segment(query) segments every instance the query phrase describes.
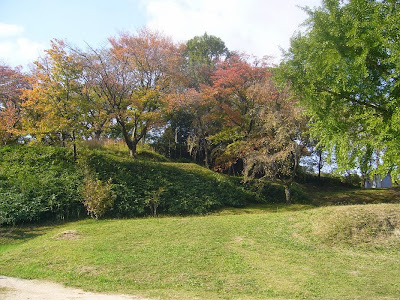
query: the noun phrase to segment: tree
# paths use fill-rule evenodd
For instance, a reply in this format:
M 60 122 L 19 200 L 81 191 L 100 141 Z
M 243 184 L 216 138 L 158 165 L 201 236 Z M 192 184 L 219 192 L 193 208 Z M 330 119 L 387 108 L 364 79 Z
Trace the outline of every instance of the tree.
M 49 137 L 54 140 L 61 140 L 63 147 L 68 139 L 72 139 L 74 146 L 74 154 L 76 158 L 76 146 L 75 142 L 77 131 L 81 130 L 82 126 L 81 119 L 84 113 L 81 109 L 81 74 L 82 68 L 75 56 L 67 52 L 66 45 L 62 40 L 52 40 L 50 49 L 46 50 L 46 55 L 35 62 L 35 67 L 32 72 L 31 80 L 32 88 L 23 90 L 25 99 L 23 103 L 24 117 L 24 127 L 27 133 L 35 136 L 40 139 Z
M 219 62 L 216 69 L 211 76 L 213 82 L 211 87 L 204 87 L 204 93 L 215 101 L 215 108 L 214 110 L 215 118 L 219 118 L 221 126 L 217 133 L 207 138 L 209 139 L 215 148 L 214 153 L 216 157 L 216 167 L 220 169 L 226 169 L 232 166 L 240 157 L 240 141 L 250 135 L 254 129 L 256 115 L 255 114 L 255 107 L 265 103 L 263 98 L 259 96 L 259 90 L 256 90 L 260 83 L 264 83 L 266 79 L 272 77 L 271 68 L 268 66 L 267 61 L 255 59 L 252 61 L 247 57 L 243 55 L 241 56 L 234 56 L 224 61 Z
M 284 185 L 285 190 L 286 202 L 291 204 L 291 199 L 290 188 L 295 178 L 299 165 L 300 159 L 303 155 L 307 154 L 306 141 L 307 128 L 306 127 L 307 119 L 304 115 L 302 109 L 297 105 L 297 101 L 291 94 L 287 87 L 280 90 L 269 77 L 263 84 L 258 84 L 256 88 L 257 96 L 263 100 L 263 104 L 254 107 L 255 122 L 254 126 L 255 128 L 249 136 L 243 141 L 242 146 L 245 180 L 256 179 L 266 179 L 276 181 Z
M 184 93 L 185 101 L 183 105 L 192 113 L 192 120 L 191 129 L 187 139 L 188 152 L 196 159 L 199 158 L 204 158 L 204 164 L 208 169 L 210 166 L 210 146 L 208 137 L 216 133 L 220 126 L 214 114 L 215 110 L 215 105 L 214 100 L 204 96 L 205 94 L 194 89 L 189 89 Z
M 400 54 L 398 28 L 400 21 L 400 2 L 394 1 L 353 0 L 348 1 L 332 0 L 324 0 L 322 7 L 312 10 L 308 9 L 309 17 L 305 34 L 298 34 L 292 39 L 290 48 L 281 67 L 284 75 L 291 83 L 294 90 L 311 117 L 311 128 L 314 135 L 327 149 L 334 153 L 338 165 L 344 170 L 368 165 L 366 155 L 373 148 L 381 154 L 386 167 L 385 171 L 392 170 L 399 174 L 400 146 L 400 108 L 400 87 L 399 83 L 400 65 Z M 375 164 L 368 164 L 372 169 Z
M 105 133 L 109 133 L 109 129 L 112 121 L 108 113 L 108 103 L 104 96 L 98 93 L 96 89 L 93 86 L 93 74 L 85 68 L 86 60 L 79 55 L 83 68 L 82 69 L 82 79 L 81 77 L 82 85 L 82 108 L 85 114 L 84 118 L 83 118 L 85 130 L 86 131 L 85 138 L 89 139 L 100 140 Z
M 6 143 L 14 140 L 19 136 L 21 127 L 21 100 L 22 90 L 29 87 L 27 76 L 23 74 L 20 68 L 12 68 L 6 65 L 0 64 L 0 143 Z
M 135 35 L 124 33 L 118 37 L 109 39 L 112 46 L 110 50 L 106 49 L 100 50 L 90 49 L 89 53 L 78 51 L 85 61 L 85 67 L 90 83 L 90 87 L 96 95 L 106 101 L 106 111 L 108 116 L 117 126 L 123 138 L 129 149 L 131 156 L 136 156 L 137 144 L 145 137 L 149 130 L 159 125 L 162 120 L 162 109 L 166 102 L 165 97 L 170 91 L 170 83 L 175 77 L 182 59 L 180 47 L 175 45 L 170 39 L 158 33 L 147 30 L 141 30 Z
M 93 113 L 89 113 L 96 121 L 96 116 L 100 116 L 100 124 L 104 121 L 119 127 L 119 132 L 122 131 L 125 135 L 127 145 L 130 151 L 130 155 L 134 156 L 136 152 L 129 137 L 129 129 L 124 121 L 127 116 L 134 88 L 136 84 L 136 79 L 132 72 L 128 61 L 114 56 L 108 49 L 95 49 L 91 48 L 86 52 L 76 49 L 73 50 L 82 58 L 85 82 L 85 98 L 91 110 L 94 109 Z M 102 130 L 102 125 L 96 130 L 96 126 L 88 125 L 90 127 L 94 128 L 96 133 L 94 137 L 100 138 Z M 116 120 L 122 120 L 120 123 Z
M 229 55 L 229 51 L 226 47 L 224 42 L 219 38 L 205 33 L 203 36 L 196 36 L 188 41 L 183 53 L 184 63 L 182 67 L 179 87 L 175 95 L 170 100 L 169 123 L 171 129 L 164 132 L 169 135 L 172 131 L 176 131 L 178 137 L 185 138 L 188 151 L 193 158 L 198 161 L 204 161 L 205 166 L 209 167 L 211 163 L 210 159 L 211 147 L 208 136 L 214 134 L 218 126 L 218 121 L 214 118 L 213 113 L 215 105 L 204 93 L 204 89 L 212 84 L 211 74 L 215 71 L 217 63 Z M 191 124 L 180 122 L 181 126 L 177 127 L 176 120 L 184 119 L 191 120 Z M 177 138 L 177 140 L 182 141 L 182 139 Z
M 215 70 L 215 64 L 225 57 L 228 57 L 230 53 L 225 44 L 221 39 L 215 36 L 206 33 L 202 36 L 196 36 L 187 41 L 184 55 L 186 58 L 188 75 L 190 79 L 190 87 L 200 90 L 200 84 L 210 85 L 212 83 L 210 80 L 211 73 Z

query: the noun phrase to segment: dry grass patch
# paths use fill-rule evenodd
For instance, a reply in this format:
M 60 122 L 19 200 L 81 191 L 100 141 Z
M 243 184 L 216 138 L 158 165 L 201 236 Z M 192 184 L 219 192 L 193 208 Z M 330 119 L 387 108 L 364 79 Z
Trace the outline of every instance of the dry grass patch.
M 377 204 L 379 205 L 357 206 L 346 206 L 331 208 L 324 213 L 316 216 L 313 225 L 313 230 L 315 235 L 325 242 L 332 245 L 336 245 L 348 244 L 354 246 L 363 246 L 368 245 L 380 247 L 395 246 L 400 246 L 400 206 L 395 204 Z
M 55 238 L 57 240 L 77 240 L 81 238 L 81 234 L 76 230 L 66 230 L 56 235 Z

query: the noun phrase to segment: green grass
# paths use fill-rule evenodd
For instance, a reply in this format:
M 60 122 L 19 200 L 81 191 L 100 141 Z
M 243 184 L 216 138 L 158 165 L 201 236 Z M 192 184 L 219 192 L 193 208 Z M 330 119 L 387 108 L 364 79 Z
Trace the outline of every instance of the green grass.
M 0 251 L 0 275 L 46 279 L 92 291 L 106 291 L 136 294 L 167 299 L 399 299 L 400 291 L 400 206 L 396 204 L 380 204 L 378 205 L 344 206 L 313 208 L 303 205 L 286 206 L 278 205 L 257 205 L 242 209 L 228 209 L 219 211 L 212 215 L 200 217 L 173 217 L 120 220 L 84 220 L 59 226 L 35 227 L 31 228 L 17 227 L 7 232 L 2 229 L 4 245 L 14 245 Z
M 146 148 L 140 150 L 137 160 L 127 157 L 127 151 L 120 142 L 107 145 L 88 145 L 80 151 L 87 158 L 82 160 L 99 179 L 106 181 L 111 177 L 116 201 L 108 217 L 131 217 L 150 213 L 145 201 L 162 188 L 159 211 L 163 217 L 155 218 L 89 220 L 41 225 L 0 227 L 0 275 L 51 280 L 92 291 L 101 291 L 137 294 L 165 299 L 400 299 L 400 205 L 399 189 L 363 190 L 332 186 L 295 185 L 293 189 L 297 204 L 289 205 L 279 204 L 284 198 L 283 188 L 275 184 L 266 185 L 262 190 L 256 191 L 240 184 L 241 178 L 225 176 L 194 164 L 174 163 Z M 21 220 L 27 220 L 35 207 L 47 217 L 59 208 L 60 216 L 64 217 L 63 208 L 74 199 L 79 204 L 79 186 L 84 174 L 80 174 L 82 167 L 73 162 L 71 152 L 64 149 L 45 147 L 2 147 L 0 151 L 0 197 L 9 197 L 5 207 L 20 214 Z M 205 216 L 172 217 L 180 214 L 210 214 Z

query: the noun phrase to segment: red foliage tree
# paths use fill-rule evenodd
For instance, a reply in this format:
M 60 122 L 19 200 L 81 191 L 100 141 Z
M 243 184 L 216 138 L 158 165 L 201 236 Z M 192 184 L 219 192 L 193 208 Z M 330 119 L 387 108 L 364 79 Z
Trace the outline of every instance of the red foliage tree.
M 20 67 L 12 68 L 6 65 L 0 65 L 0 143 L 6 143 L 16 139 L 18 137 L 20 126 L 20 111 L 22 90 L 29 87 L 27 76 L 23 74 Z
M 213 82 L 212 86 L 204 88 L 204 93 L 216 102 L 216 110 L 212 113 L 219 118 L 222 128 L 215 134 L 207 138 L 212 142 L 214 148 L 213 153 L 216 158 L 216 168 L 225 169 L 234 164 L 241 155 L 240 152 L 239 142 L 251 134 L 254 129 L 256 115 L 255 111 L 257 107 L 263 104 L 264 100 L 259 94 L 258 86 L 272 76 L 270 68 L 265 60 L 258 60 L 250 61 L 249 57 L 243 55 L 232 57 L 219 63 L 216 70 L 211 77 Z

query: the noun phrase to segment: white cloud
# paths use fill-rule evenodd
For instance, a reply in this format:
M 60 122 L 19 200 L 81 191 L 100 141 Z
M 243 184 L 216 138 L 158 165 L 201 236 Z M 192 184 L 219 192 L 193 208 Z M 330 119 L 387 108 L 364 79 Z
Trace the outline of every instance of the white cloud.
M 268 55 L 275 57 L 274 62 L 279 61 L 281 54 L 280 47 L 285 49 L 289 47 L 290 38 L 307 16 L 298 6 L 320 6 L 321 0 L 242 0 L 143 0 L 142 3 L 146 10 L 148 19 L 147 27 L 160 30 L 180 41 L 185 41 L 197 35 L 201 35 L 205 32 L 220 37 L 230 50 L 241 51 L 258 56 Z
M 38 42 L 32 41 L 27 38 L 23 36 L 24 30 L 23 26 L 8 24 L 0 23 L 0 61 L 9 65 L 14 66 L 20 65 L 25 66 L 37 59 L 38 57 L 42 53 L 46 46 Z
M 22 26 L 10 24 L 2 23 L 0 23 L 0 38 L 5 37 L 9 37 L 19 35 L 23 33 L 24 29 Z

